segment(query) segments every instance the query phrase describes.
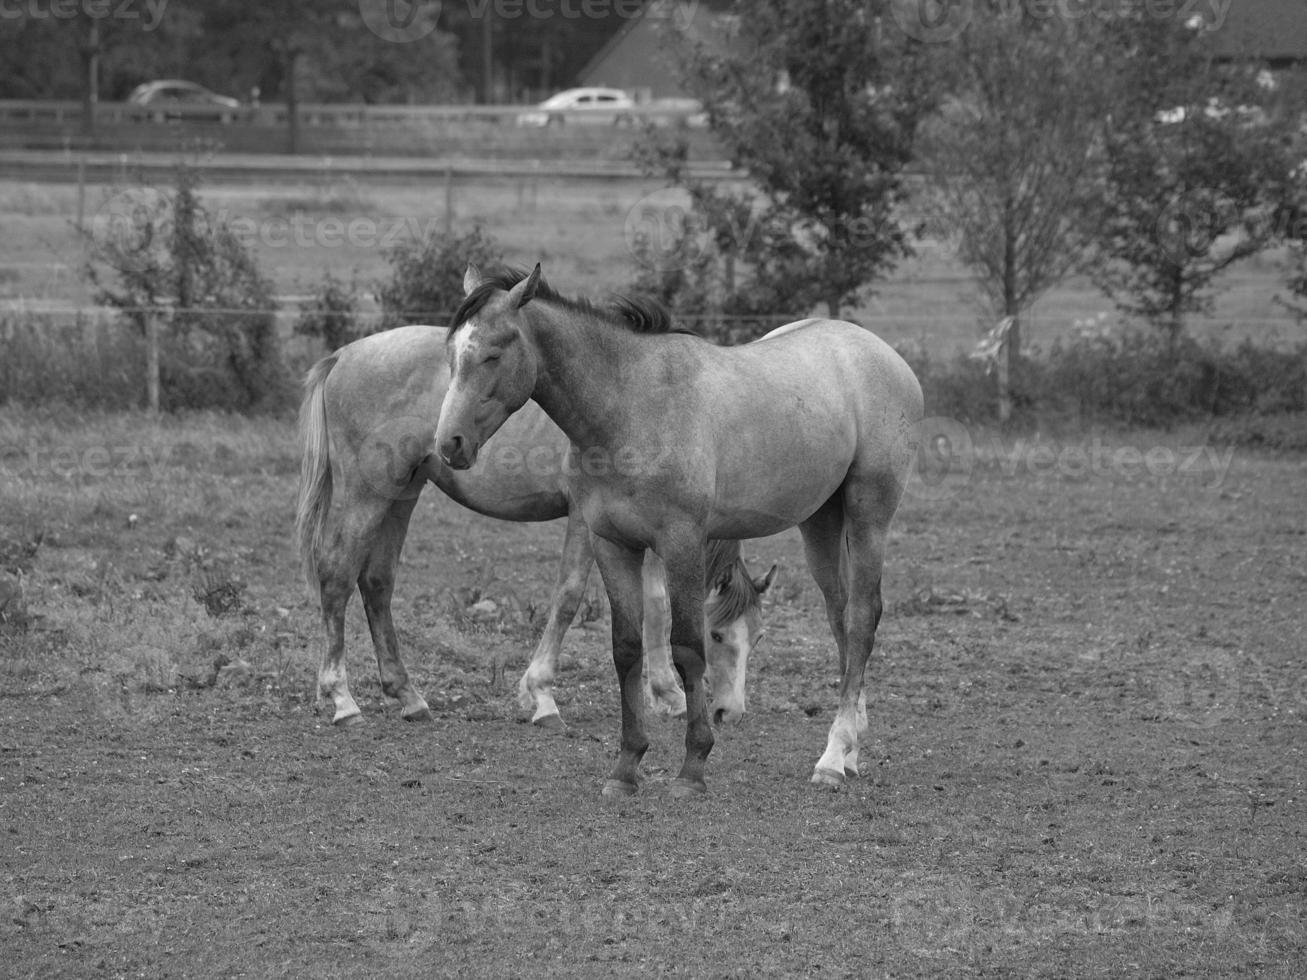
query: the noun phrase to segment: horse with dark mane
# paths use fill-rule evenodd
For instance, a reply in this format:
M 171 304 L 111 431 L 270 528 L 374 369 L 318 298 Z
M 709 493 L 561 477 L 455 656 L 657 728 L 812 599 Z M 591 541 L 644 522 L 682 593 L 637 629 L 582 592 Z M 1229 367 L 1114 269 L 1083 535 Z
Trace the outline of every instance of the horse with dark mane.
M 472 468 L 490 437 L 533 400 L 569 439 L 570 492 L 587 525 L 612 608 L 612 643 L 622 709 L 621 751 L 603 791 L 611 795 L 636 792 L 638 765 L 648 746 L 642 715 L 642 566 L 647 549 L 664 560 L 671 604 L 673 660 L 684 684 L 687 705 L 686 756 L 671 789 L 676 796 L 703 792 L 706 761 L 713 742 L 704 682 L 703 586 L 707 540 L 761 537 L 799 526 L 810 571 L 821 589 L 841 665 L 839 708 L 811 779 L 833 788 L 857 773 L 858 738 L 867 725 L 863 678 L 882 610 L 881 577 L 888 531 L 906 483 L 923 406 L 920 386 L 908 365 L 876 335 L 850 322 L 813 318 L 789 324 L 748 345 L 721 349 L 675 327 L 662 309 L 625 300 L 608 306 L 564 297 L 543 283 L 538 264 L 532 272 L 484 277 L 470 267 L 464 281 L 466 298 L 454 317 L 447 350 L 450 380 L 435 433 L 439 455 L 454 471 Z

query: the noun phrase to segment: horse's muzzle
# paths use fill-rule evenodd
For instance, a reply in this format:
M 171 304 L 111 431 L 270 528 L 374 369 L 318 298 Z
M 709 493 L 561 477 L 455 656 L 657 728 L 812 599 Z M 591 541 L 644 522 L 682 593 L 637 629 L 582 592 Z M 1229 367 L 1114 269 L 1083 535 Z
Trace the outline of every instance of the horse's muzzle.
M 460 435 L 454 435 L 447 438 L 440 443 L 439 450 L 440 457 L 451 469 L 460 470 L 466 470 L 474 464 L 477 455 L 475 447 Z

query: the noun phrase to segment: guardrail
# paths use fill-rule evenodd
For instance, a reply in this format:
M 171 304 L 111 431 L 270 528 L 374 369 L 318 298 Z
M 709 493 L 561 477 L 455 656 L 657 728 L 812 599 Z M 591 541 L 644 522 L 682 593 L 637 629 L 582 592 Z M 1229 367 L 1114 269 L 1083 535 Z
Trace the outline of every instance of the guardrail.
M 471 122 L 512 126 L 522 115 L 540 115 L 537 105 L 375 105 L 302 103 L 298 108 L 300 125 L 339 128 L 378 126 L 408 127 Z M 288 124 L 288 109 L 285 104 L 271 103 L 230 108 L 216 105 L 189 105 L 183 104 L 141 105 L 117 102 L 99 102 L 95 109 L 97 125 L 148 122 L 217 122 L 272 126 Z M 617 110 L 550 110 L 546 115 L 565 124 L 611 124 L 610 118 L 616 116 L 618 125 L 648 122 L 656 124 L 698 126 L 702 114 L 685 107 L 650 104 Z M 66 125 L 83 123 L 84 105 L 78 101 L 0 100 L 0 122 L 50 122 Z
M 535 106 L 392 106 L 309 104 L 299 106 L 296 152 L 306 155 L 397 156 L 445 159 L 449 158 L 629 161 L 634 142 L 645 126 L 678 127 L 688 143 L 690 160 L 715 160 L 723 157 L 707 130 L 692 124 L 699 121 L 684 109 L 644 106 L 622 111 L 620 122 L 597 118 L 586 110 L 549 113 L 549 120 L 561 120 L 561 125 L 518 125 L 519 117 L 534 111 Z M 32 150 L 79 150 L 117 152 L 174 152 L 187 148 L 223 153 L 284 153 L 290 150 L 288 109 L 283 103 L 231 108 L 216 106 L 139 106 L 120 103 L 99 103 L 93 133 L 85 130 L 80 102 L 0 101 L 0 148 Z

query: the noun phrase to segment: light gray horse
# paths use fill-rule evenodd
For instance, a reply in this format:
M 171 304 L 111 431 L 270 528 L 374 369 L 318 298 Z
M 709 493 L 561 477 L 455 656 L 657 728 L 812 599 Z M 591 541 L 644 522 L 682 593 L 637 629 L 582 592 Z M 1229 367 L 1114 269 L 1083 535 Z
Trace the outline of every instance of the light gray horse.
M 571 493 L 593 535 L 594 552 L 612 605 L 612 638 L 623 716 L 620 756 L 603 790 L 607 795 L 635 793 L 639 761 L 648 747 L 641 705 L 641 569 L 646 548 L 663 558 L 671 602 L 673 655 L 687 698 L 686 757 L 670 791 L 677 797 L 705 792 L 704 771 L 713 740 L 704 685 L 703 591 L 704 545 L 711 538 L 754 538 L 799 526 L 810 571 L 822 591 L 841 664 L 839 708 L 811 780 L 835 788 L 857 773 L 858 738 L 867 725 L 863 678 L 882 610 L 881 577 L 887 536 L 913 461 L 923 394 L 911 369 L 885 342 L 856 324 L 826 319 L 799 320 L 741 347 L 721 348 L 674 329 L 665 310 L 624 300 L 609 308 L 563 297 L 542 283 L 539 264 L 530 275 L 511 273 L 486 279 L 470 268 L 464 282 L 467 296 L 454 317 L 448 352 L 451 376 L 435 434 L 440 457 L 455 470 L 473 466 L 488 439 L 531 399 L 556 422 L 572 443 Z
M 509 521 L 532 522 L 568 517 L 561 567 L 544 632 L 519 685 L 519 700 L 541 727 L 562 728 L 552 689 L 563 637 L 578 608 L 593 561 L 588 531 L 569 501 L 564 466 L 568 440 L 540 409 L 520 413 L 501 432 L 476 470 L 455 473 L 433 455 L 435 421 L 448 384 L 445 352 L 447 330 L 430 326 L 408 326 L 365 337 L 320 360 L 308 373 L 299 422 L 304 446 L 296 526 L 307 577 L 319 596 L 326 636 L 319 676 L 319 695 L 333 701 L 336 724 L 359 721 L 362 713 L 349 690 L 343 658 L 345 610 L 355 586 L 361 591 L 385 694 L 399 699 L 405 720 L 429 719 L 429 709 L 401 660 L 391 614 L 391 599 L 399 556 L 420 491 L 429 480 L 455 500 L 479 513 Z M 744 664 L 762 632 L 760 601 L 776 570 L 754 581 L 740 560 L 738 541 L 712 543 L 706 550 L 705 611 L 712 660 Z M 670 714 L 683 714 L 686 704 L 670 659 L 668 602 L 662 563 L 650 560 L 644 576 L 645 638 L 649 661 L 647 696 Z M 737 708 L 723 708 L 723 720 L 744 709 L 742 675 L 736 688 L 723 692 Z

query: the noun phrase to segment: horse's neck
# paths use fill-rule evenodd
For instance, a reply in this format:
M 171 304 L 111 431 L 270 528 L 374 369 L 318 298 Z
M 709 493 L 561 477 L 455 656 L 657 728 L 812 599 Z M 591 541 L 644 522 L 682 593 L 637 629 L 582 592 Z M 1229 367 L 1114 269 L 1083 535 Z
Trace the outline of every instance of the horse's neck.
M 533 397 L 576 446 L 608 446 L 621 438 L 624 420 L 630 409 L 628 386 L 622 384 L 622 377 L 640 369 L 638 361 L 643 354 L 639 337 L 586 316 L 550 309 L 532 317 L 532 343 L 538 358 L 537 379 Z

